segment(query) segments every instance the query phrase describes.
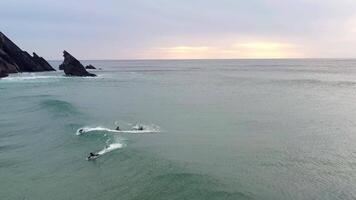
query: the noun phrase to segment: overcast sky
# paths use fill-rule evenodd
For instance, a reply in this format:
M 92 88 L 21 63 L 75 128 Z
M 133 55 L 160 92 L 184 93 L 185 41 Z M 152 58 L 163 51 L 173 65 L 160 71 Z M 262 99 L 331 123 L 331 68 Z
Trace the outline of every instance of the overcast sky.
M 175 0 L 52 0 L 0 0 L 0 29 L 22 48 L 27 51 L 34 51 L 48 59 L 61 59 L 63 49 L 67 50 L 80 59 L 159 59 L 192 58 L 269 58 L 320 57 L 343 58 L 356 57 L 356 0 L 350 0 Z

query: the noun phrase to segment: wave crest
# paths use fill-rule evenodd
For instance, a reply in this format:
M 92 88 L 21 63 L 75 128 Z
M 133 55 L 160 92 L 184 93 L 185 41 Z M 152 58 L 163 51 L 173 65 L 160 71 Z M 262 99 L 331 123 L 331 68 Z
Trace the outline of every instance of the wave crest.
M 115 150 L 118 149 L 123 148 L 124 144 L 122 143 L 119 142 L 121 141 L 117 141 L 113 143 L 108 145 L 108 146 L 98 152 L 98 153 L 100 156 Z
M 143 126 L 143 130 L 137 130 L 133 129 L 129 130 L 120 130 L 120 131 L 99 126 L 97 127 L 84 127 L 80 128 L 76 131 L 76 135 L 80 135 L 93 132 L 102 132 L 100 131 L 115 133 L 128 133 L 135 134 L 152 133 L 156 133 L 160 132 L 160 127 L 156 125 L 141 125 Z M 135 125 L 134 127 L 131 128 L 135 128 Z
M 61 115 L 68 116 L 78 114 L 79 112 L 76 107 L 72 104 L 66 101 L 54 99 L 48 99 L 40 102 L 40 107 L 47 110 L 51 113 L 57 115 Z

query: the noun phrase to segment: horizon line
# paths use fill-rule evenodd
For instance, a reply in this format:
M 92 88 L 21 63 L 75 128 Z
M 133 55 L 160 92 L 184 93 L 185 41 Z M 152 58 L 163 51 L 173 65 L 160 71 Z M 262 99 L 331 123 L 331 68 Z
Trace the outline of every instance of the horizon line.
M 77 60 L 84 61 L 192 61 L 197 60 L 195 61 L 204 60 L 356 60 L 356 57 L 337 58 L 329 57 L 314 57 L 304 58 L 300 57 L 302 58 L 190 58 L 184 59 L 180 58 L 176 59 L 79 59 Z M 48 59 L 48 61 L 61 61 L 64 59 Z

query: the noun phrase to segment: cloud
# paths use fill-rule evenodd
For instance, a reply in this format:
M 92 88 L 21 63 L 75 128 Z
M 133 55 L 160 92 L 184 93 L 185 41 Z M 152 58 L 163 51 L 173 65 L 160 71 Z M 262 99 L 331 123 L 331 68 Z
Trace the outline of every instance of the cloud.
M 33 49 L 41 53 L 44 57 L 52 59 L 61 59 L 61 50 L 66 49 L 73 51 L 80 59 L 97 59 L 173 58 L 218 58 L 287 57 L 356 57 L 356 33 L 355 24 L 356 2 L 352 0 L 251 0 L 247 1 L 225 0 L 183 0 L 179 1 L 159 0 L 125 0 L 121 1 L 113 0 L 98 1 L 94 0 L 78 0 L 74 1 L 66 0 L 35 0 L 31 1 L 15 0 L 1 0 L 0 5 L 2 11 L 0 15 L 0 22 L 3 32 L 7 34 L 24 49 Z

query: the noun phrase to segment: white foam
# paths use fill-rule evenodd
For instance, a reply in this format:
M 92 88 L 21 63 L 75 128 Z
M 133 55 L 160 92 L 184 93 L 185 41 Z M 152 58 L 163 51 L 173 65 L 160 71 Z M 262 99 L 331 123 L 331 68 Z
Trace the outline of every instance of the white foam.
M 81 136 L 79 135 L 85 134 L 98 132 L 101 134 L 105 134 L 103 135 L 108 136 L 108 133 L 130 133 L 134 134 L 151 133 L 155 133 L 160 132 L 160 128 L 158 126 L 154 125 L 142 125 L 144 130 L 134 130 L 139 128 L 138 127 L 137 125 L 132 127 L 132 130 L 122 130 L 120 131 L 103 127 L 97 126 L 99 127 L 85 127 L 81 128 L 76 131 L 76 135 Z M 96 153 L 100 156 L 110 152 L 124 147 L 124 143 L 121 143 L 122 139 L 119 139 L 120 135 L 110 135 L 106 141 L 106 147 L 98 152 Z M 111 141 L 114 140 L 113 144 Z M 111 137 L 113 136 L 114 138 Z
M 48 72 L 46 73 L 50 75 L 45 75 L 37 73 L 23 73 L 11 74 L 7 77 L 2 78 L 1 81 L 12 82 L 29 82 L 27 81 L 34 82 L 32 81 L 39 82 L 43 82 L 52 81 L 60 79 L 77 78 L 104 78 L 104 76 L 100 75 L 95 76 L 97 77 L 75 77 L 65 76 L 62 74 Z
M 153 125 L 147 126 L 148 125 L 143 125 L 144 130 L 121 130 L 119 131 L 114 129 L 110 129 L 103 127 L 84 127 L 77 130 L 76 135 L 81 135 L 83 134 L 92 132 L 97 131 L 103 131 L 115 133 L 126 133 L 135 134 L 152 133 L 156 133 L 160 132 L 160 128 L 157 126 Z M 78 132 L 81 130 L 82 130 L 82 132 Z M 135 128 L 134 126 L 133 128 Z
M 116 142 L 118 143 L 114 143 L 109 145 L 97 153 L 100 155 L 100 156 L 115 150 L 118 149 L 122 148 L 124 145 L 122 143 Z
M 84 127 L 82 128 L 81 128 L 76 131 L 76 135 L 78 135 L 78 136 L 83 134 L 86 133 L 92 132 L 95 131 L 106 131 L 110 132 L 111 130 L 112 129 L 108 129 L 103 127 L 93 127 L 95 128 L 88 127 Z M 81 132 L 79 131 L 82 130 Z
M 34 73 L 23 73 L 19 74 L 9 74 L 11 75 L 2 79 L 3 81 L 14 82 L 34 81 L 39 80 L 39 81 L 46 80 L 46 79 L 53 80 L 62 78 L 66 78 L 65 77 L 58 75 L 41 75 Z

